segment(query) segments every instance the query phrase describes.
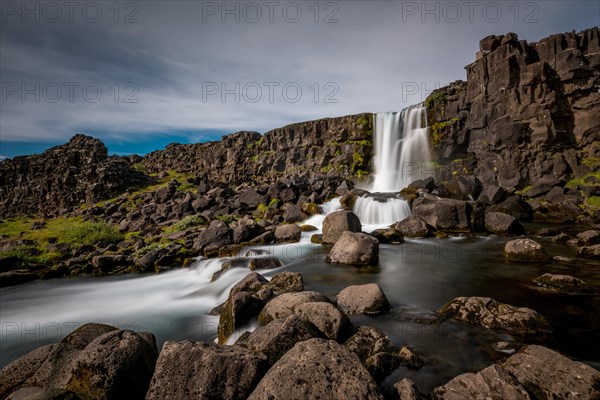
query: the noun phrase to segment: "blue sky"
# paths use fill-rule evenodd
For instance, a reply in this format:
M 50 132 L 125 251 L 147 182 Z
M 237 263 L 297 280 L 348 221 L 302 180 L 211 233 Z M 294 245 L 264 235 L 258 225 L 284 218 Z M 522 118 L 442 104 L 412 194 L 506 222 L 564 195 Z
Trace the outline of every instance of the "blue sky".
M 454 2 L 367 1 L 279 2 L 243 2 L 159 1 L 106 2 L 77 2 L 78 6 L 68 10 L 64 3 L 2 1 L 0 32 L 0 153 L 2 157 L 33 153 L 66 141 L 76 133 L 86 133 L 104 140 L 112 154 L 147 153 L 171 142 L 188 143 L 218 139 L 221 135 L 241 130 L 266 131 L 292 122 L 357 113 L 396 110 L 423 100 L 431 89 L 465 77 L 464 66 L 473 61 L 481 38 L 490 34 L 517 33 L 522 40 L 535 41 L 552 34 L 588 28 L 600 25 L 600 1 L 502 1 Z

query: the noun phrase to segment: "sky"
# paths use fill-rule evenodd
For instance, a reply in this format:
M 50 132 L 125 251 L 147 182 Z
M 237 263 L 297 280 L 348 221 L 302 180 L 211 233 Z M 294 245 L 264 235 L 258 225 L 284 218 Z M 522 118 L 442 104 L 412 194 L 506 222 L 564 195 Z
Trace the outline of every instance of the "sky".
M 535 41 L 555 33 L 578 31 L 600 25 L 600 1 L 318 1 L 112 1 L 0 1 L 0 158 L 35 153 L 65 142 L 77 132 L 100 138 L 113 154 L 144 154 L 172 143 L 193 143 L 219 139 L 222 135 L 244 130 L 263 132 L 294 122 L 366 112 L 395 111 L 424 100 L 433 89 L 466 77 L 464 66 L 474 61 L 480 38 L 514 32 L 527 41 Z

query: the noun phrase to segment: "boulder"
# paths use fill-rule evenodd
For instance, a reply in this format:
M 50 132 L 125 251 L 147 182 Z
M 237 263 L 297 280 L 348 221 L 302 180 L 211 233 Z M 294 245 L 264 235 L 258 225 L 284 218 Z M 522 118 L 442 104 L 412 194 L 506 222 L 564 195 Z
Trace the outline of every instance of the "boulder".
M 338 399 L 359 400 L 368 399 L 372 400 L 383 399 L 381 392 L 373 379 L 361 364 L 357 357 L 343 346 L 333 341 L 328 341 L 321 339 L 311 339 L 297 344 L 280 359 L 268 372 L 248 399 L 253 400 L 263 399 L 284 400 L 327 399 Z
M 528 392 L 541 399 L 589 399 L 600 398 L 600 389 L 598 385 L 600 381 L 600 372 L 584 363 L 574 361 L 554 351 L 540 345 L 529 345 L 501 364 L 502 368 L 518 381 Z
M 302 275 L 299 273 L 294 272 L 284 271 L 273 276 L 269 282 L 264 285 L 264 288 L 271 290 L 275 294 L 279 294 L 291 292 L 300 292 L 304 290 L 304 287 Z
M 393 225 L 393 228 L 402 233 L 406 237 L 416 238 L 423 237 L 427 237 L 431 235 L 432 228 L 420 218 L 417 217 L 411 214 L 410 216 L 401 221 L 400 221 Z
M 441 199 L 430 195 L 425 195 L 418 198 L 413 202 L 412 213 L 415 217 L 422 219 L 426 223 L 438 230 L 449 232 L 459 232 L 480 231 L 479 223 L 476 220 L 474 212 L 475 210 L 473 205 L 466 201 L 442 198 Z
M 399 244 L 404 242 L 404 238 L 401 232 L 396 229 L 392 227 L 382 229 L 377 229 L 368 234 L 375 238 L 381 243 L 390 243 Z
M 374 238 L 366 234 L 360 233 L 354 233 L 347 231 L 341 235 L 332 248 L 327 256 L 326 261 L 330 263 L 337 263 L 355 265 L 377 265 L 379 257 L 379 242 Z
M 587 230 L 587 231 L 579 233 L 576 237 L 581 244 L 586 245 L 593 245 L 600 244 L 600 231 L 598 230 Z
M 242 190 L 239 200 L 241 204 L 243 204 L 251 208 L 256 208 L 260 204 L 266 202 L 266 196 L 258 194 L 254 188 L 249 187 Z
M 363 364 L 365 365 L 368 358 L 374 355 L 382 352 L 393 353 L 395 349 L 390 340 L 382 331 L 377 328 L 368 326 L 360 326 L 356 332 L 344 343 L 344 346 L 357 355 Z
M 569 275 L 559 275 L 546 273 L 541 276 L 534 279 L 534 282 L 540 285 L 561 293 L 573 295 L 590 295 L 594 296 L 600 294 L 597 290 L 590 286 L 582 280 Z
M 529 238 L 522 238 L 507 242 L 504 248 L 504 254 L 507 260 L 518 262 L 547 262 L 551 260 L 551 258 L 539 243 Z
M 524 387 L 520 384 L 499 366 L 492 365 L 476 373 L 466 373 L 456 377 L 446 384 L 434 389 L 433 396 L 434 400 L 452 400 L 475 399 L 499 399 L 522 400 L 532 400 Z
M 349 286 L 342 290 L 336 297 L 338 307 L 346 313 L 353 314 L 380 314 L 390 310 L 390 304 L 387 298 L 379 286 L 374 283 L 369 284 Z
M 301 304 L 311 302 L 331 302 L 326 296 L 319 292 L 313 291 L 303 291 L 305 292 L 287 293 L 279 295 L 267 303 L 260 313 L 258 320 L 261 325 L 265 325 L 273 320 L 287 317 L 294 314 L 294 309 Z
M 73 361 L 71 375 L 66 388 L 77 394 L 80 398 L 127 399 L 143 399 L 148 389 L 158 355 L 155 339 L 152 334 L 139 334 L 135 332 L 126 330 L 116 330 L 103 334 L 92 341 Z
M 526 202 L 518 195 L 515 195 L 508 198 L 499 204 L 495 204 L 487 207 L 486 212 L 501 212 L 510 215 L 514 217 L 520 221 L 530 221 L 533 215 L 533 211 L 530 205 Z
M 306 219 L 307 217 L 302 210 L 301 206 L 295 204 L 291 204 L 286 206 L 283 216 L 285 222 L 289 223 L 293 223 L 300 222 Z
M 260 355 L 239 346 L 221 346 L 193 341 L 174 342 L 166 341 L 157 362 L 155 371 L 145 400 L 164 399 L 242 399 L 247 398 L 257 385 L 268 369 L 268 364 L 264 355 Z
M 367 370 L 375 380 L 379 382 L 384 380 L 387 376 L 401 365 L 401 361 L 399 357 L 395 354 L 386 352 L 381 352 L 375 354 L 371 356 L 366 360 L 365 365 Z
M 238 244 L 242 243 L 247 242 L 260 235 L 265 232 L 264 228 L 255 221 L 251 219 L 247 218 L 243 218 L 238 221 L 232 228 L 232 237 L 233 243 Z
M 486 185 L 483 189 L 478 198 L 477 201 L 483 204 L 488 205 L 496 204 L 501 202 L 505 199 L 506 195 L 506 191 L 502 187 L 495 185 Z
M 323 236 L 323 242 L 327 244 L 335 244 L 345 231 L 354 232 L 362 232 L 362 226 L 359 218 L 353 212 L 344 210 L 339 210 L 327 215 L 324 220 L 322 232 Z
M 517 334 L 527 336 L 534 336 L 538 338 L 551 334 L 552 329 L 550 325 L 543 316 L 531 309 L 522 307 L 521 308 L 499 302 L 488 297 L 458 297 L 443 306 L 439 312 L 444 318 L 450 318 L 491 329 L 503 330 L 513 334 Z
M 409 379 L 405 378 L 393 384 L 398 400 L 425 400 L 426 396 L 419 392 L 419 391 L 415 384 Z
M 303 341 L 314 338 L 319 338 L 323 337 L 320 331 L 309 321 L 294 315 L 285 318 L 277 319 L 272 321 L 267 325 L 256 328 L 250 335 L 236 343 L 257 353 L 261 353 L 267 356 L 267 360 L 271 365 L 278 361 L 281 357 L 297 343 Z
M 309 302 L 298 305 L 293 312 L 301 318 L 310 322 L 327 338 L 342 343 L 352 334 L 352 324 L 347 316 L 331 303 L 323 302 Z
M 5 400 L 79 400 L 78 396 L 72 392 L 67 390 L 49 387 L 44 388 L 36 386 L 31 386 L 27 387 L 24 387 L 10 394 Z
M 207 256 L 217 255 L 219 248 L 233 243 L 232 233 L 228 226 L 225 222 L 218 220 L 213 220 L 207 229 L 203 230 L 194 241 L 193 248 L 195 251 L 202 252 Z
M 301 229 L 299 225 L 293 224 L 286 224 L 284 225 L 280 225 L 276 227 L 275 234 L 275 239 L 278 243 L 287 242 L 296 242 L 300 240 L 301 234 Z
M 89 323 L 83 325 L 72 332 L 63 339 L 61 343 L 69 344 L 79 349 L 83 349 L 96 338 L 106 333 L 117 330 L 117 328 L 109 325 L 103 324 L 93 323 Z
M 525 233 L 523 226 L 518 222 L 516 218 L 510 215 L 502 213 L 496 212 L 489 212 L 485 214 L 485 229 L 492 233 L 500 236 L 513 235 L 520 235 Z
M 543 195 L 547 193 L 552 189 L 552 185 L 546 183 L 540 182 L 541 183 L 537 183 L 527 190 L 525 193 L 526 196 L 531 198 L 536 197 Z
M 577 251 L 577 254 L 584 257 L 592 258 L 596 259 L 600 259 L 600 244 L 595 244 L 597 245 L 579 247 Z

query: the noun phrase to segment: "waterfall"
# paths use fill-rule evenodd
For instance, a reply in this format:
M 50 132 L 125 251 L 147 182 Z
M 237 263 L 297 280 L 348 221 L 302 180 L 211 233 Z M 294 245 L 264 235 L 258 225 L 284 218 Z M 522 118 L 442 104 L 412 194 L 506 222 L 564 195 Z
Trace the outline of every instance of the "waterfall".
M 390 112 L 378 113 L 374 115 L 374 159 L 375 179 L 370 191 L 376 193 L 397 193 L 411 182 L 432 175 L 428 169 L 428 163 L 431 158 L 429 146 L 427 123 L 427 114 L 425 104 L 411 105 L 400 112 Z M 372 196 L 368 195 L 357 199 L 353 210 L 359 217 L 362 223 L 368 225 L 388 225 L 403 219 L 410 215 L 410 210 L 406 202 L 394 196 Z

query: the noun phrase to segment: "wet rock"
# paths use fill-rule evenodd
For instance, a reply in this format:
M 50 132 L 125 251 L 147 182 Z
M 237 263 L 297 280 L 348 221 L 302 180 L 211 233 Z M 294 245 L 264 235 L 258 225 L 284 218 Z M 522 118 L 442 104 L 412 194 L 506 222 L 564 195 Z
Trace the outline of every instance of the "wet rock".
M 499 302 L 488 297 L 458 297 L 443 306 L 439 312 L 443 317 L 450 318 L 491 329 L 503 330 L 513 334 L 518 334 L 526 336 L 535 336 L 538 338 L 551 334 L 552 329 L 550 325 L 543 316 L 531 309 L 522 307 L 521 308 Z
M 117 330 L 117 328 L 109 325 L 103 324 L 93 323 L 89 323 L 81 326 L 72 332 L 63 339 L 61 343 L 69 344 L 79 349 L 83 349 L 90 343 L 98 337 L 106 333 Z
M 314 215 L 323 213 L 322 212 L 321 207 L 318 205 L 314 203 L 303 203 L 301 207 L 301 210 L 305 213 L 309 215 Z
M 278 243 L 287 242 L 299 242 L 301 235 L 301 229 L 298 225 L 294 224 L 288 224 L 284 225 L 280 225 L 276 228 L 275 233 L 275 238 Z
M 600 372 L 585 364 L 573 361 L 552 350 L 542 346 L 532 345 L 526 347 L 506 360 L 501 366 L 506 371 L 520 383 L 528 392 L 541 399 L 592 399 L 600 397 L 600 389 L 597 384 L 600 380 Z
M 358 329 L 344 344 L 347 348 L 358 356 L 362 363 L 366 365 L 366 361 L 369 357 L 382 352 L 393 353 L 395 350 L 389 338 L 380 330 L 374 327 L 366 326 L 360 326 Z
M 262 270 L 275 269 L 284 265 L 278 258 L 274 257 L 261 257 L 259 258 L 251 258 L 248 265 L 251 271 L 258 270 Z
M 300 292 L 304 290 L 304 287 L 302 275 L 300 273 L 292 272 L 285 271 L 274 275 L 270 281 L 264 285 L 264 288 L 271 290 L 274 294 L 279 294 L 291 292 Z
M 387 228 L 383 229 L 377 229 L 373 231 L 369 234 L 377 239 L 381 243 L 390 243 L 399 244 L 404 242 L 404 239 L 402 233 L 394 228 Z
M 336 243 L 345 231 L 353 232 L 362 232 L 362 226 L 359 218 L 352 212 L 344 210 L 341 210 L 328 214 L 323 221 L 323 243 L 332 244 Z
M 387 376 L 401 365 L 401 361 L 399 357 L 395 354 L 385 352 L 381 352 L 373 355 L 369 357 L 366 361 L 365 365 L 367 370 L 376 381 L 383 381 L 385 378 Z
M 395 229 L 402 233 L 404 236 L 413 238 L 426 237 L 430 236 L 432 230 L 427 223 L 421 219 L 413 215 L 410 216 L 401 221 L 400 221 L 393 225 L 394 229 Z
M 421 394 L 415 384 L 410 379 L 404 378 L 394 384 L 394 388 L 397 396 L 397 400 L 424 400 L 427 398 L 422 394 Z
M 312 339 L 297 344 L 280 359 L 268 372 L 251 395 L 248 400 L 267 399 L 280 400 L 331 399 L 340 398 L 361 400 L 366 399 L 376 400 L 383 398 L 378 387 L 369 374 L 360 363 L 356 356 L 342 346 L 334 342 L 321 339 Z
M 505 371 L 499 366 L 493 365 L 475 373 L 468 373 L 460 375 L 444 385 L 434 389 L 432 397 L 436 400 L 453 400 L 476 399 L 494 399 L 527 400 L 531 399 L 525 388 L 514 379 Z
M 425 195 L 416 199 L 413 203 L 412 214 L 437 230 L 452 232 L 461 232 L 480 231 L 479 223 L 476 219 L 474 208 L 475 204 L 460 200 L 442 198 L 442 199 L 429 195 Z
M 265 354 L 270 365 L 274 364 L 278 360 L 297 343 L 303 341 L 314 338 L 319 338 L 323 337 L 320 331 L 310 322 L 295 315 L 292 315 L 286 318 L 277 319 L 272 321 L 266 325 L 259 327 L 255 330 L 244 340 L 239 342 L 240 345 L 254 352 Z
M 64 389 L 52 388 L 44 388 L 36 386 L 30 386 L 19 389 L 6 397 L 6 400 L 79 400 L 79 397 L 72 392 Z
M 162 399 L 189 399 L 193 398 L 216 399 L 242 399 L 247 398 L 267 371 L 268 365 L 265 356 L 256 354 L 238 346 L 228 346 L 224 347 L 212 344 L 191 341 L 175 342 L 167 341 L 164 345 L 157 362 L 156 367 L 146 398 L 147 400 Z
M 559 275 L 547 273 L 533 280 L 534 282 L 540 285 L 554 290 L 558 292 L 573 295 L 590 295 L 594 296 L 599 294 L 597 290 L 590 286 L 582 280 L 569 275 Z
M 421 368 L 425 365 L 425 361 L 410 347 L 404 346 L 398 352 L 398 357 L 402 360 L 402 364 L 408 367 L 413 369 L 417 369 Z
M 525 194 L 529 197 L 531 198 L 536 197 L 543 195 L 547 193 L 552 189 L 552 185 L 545 183 L 541 182 L 543 183 L 538 183 L 534 185 L 528 190 L 527 190 Z
M 287 293 L 281 294 L 267 303 L 260 313 L 258 320 L 261 325 L 265 325 L 273 320 L 287 317 L 294 314 L 294 309 L 301 304 L 311 302 L 331 302 L 326 296 L 319 292 L 313 291 L 303 291 L 305 292 Z
M 259 225 L 258 223 L 251 219 L 243 218 L 238 221 L 232 228 L 232 237 L 233 243 L 239 244 L 242 243 L 247 242 L 265 232 L 264 228 Z
M 31 272 L 27 270 L 14 270 L 0 273 L 0 287 L 12 286 L 28 282 L 34 280 L 39 279 L 39 275 L 35 273 Z
M 344 231 L 336 242 L 326 259 L 327 262 L 354 265 L 377 265 L 379 257 L 379 242 L 374 238 L 366 234 L 360 233 L 355 233 Z
M 539 243 L 529 238 L 521 238 L 523 239 L 518 239 L 507 242 L 504 248 L 504 254 L 507 260 L 518 262 L 547 262 L 551 260 L 551 258 Z
M 123 255 L 100 255 L 92 258 L 92 265 L 96 268 L 104 272 L 108 272 L 115 269 L 117 267 L 127 265 L 129 261 L 128 257 Z
M 379 286 L 374 283 L 369 284 L 349 286 L 341 291 L 336 297 L 338 307 L 346 313 L 353 314 L 380 314 L 390 310 L 390 304 L 387 298 Z
M 332 304 L 325 302 L 309 302 L 298 305 L 293 312 L 301 318 L 310 322 L 327 338 L 339 342 L 344 342 L 352 333 L 352 325 L 348 317 Z
M 533 215 L 533 211 L 530 205 L 526 202 L 522 200 L 520 196 L 516 195 L 510 197 L 499 204 L 495 204 L 487 207 L 486 212 L 499 212 L 504 213 L 510 215 L 514 217 L 520 221 L 530 221 Z
M 322 234 L 313 234 L 311 237 L 311 243 L 316 244 L 322 244 L 324 243 L 322 239 Z
M 507 214 L 495 212 L 489 212 L 485 214 L 485 228 L 490 232 L 500 236 L 513 235 L 520 235 L 525 233 L 523 226 L 512 216 Z
M 577 234 L 576 238 L 578 239 L 581 244 L 588 245 L 593 245 L 600 244 L 600 231 L 598 230 L 587 230 L 589 231 L 582 232 L 578 234 Z
M 317 231 L 318 229 L 318 228 L 312 225 L 301 225 L 301 231 L 304 232 L 308 232 Z
M 579 247 L 577 251 L 577 254 L 581 256 L 586 257 L 597 259 L 600 259 L 600 244 L 595 244 L 597 245 Z

